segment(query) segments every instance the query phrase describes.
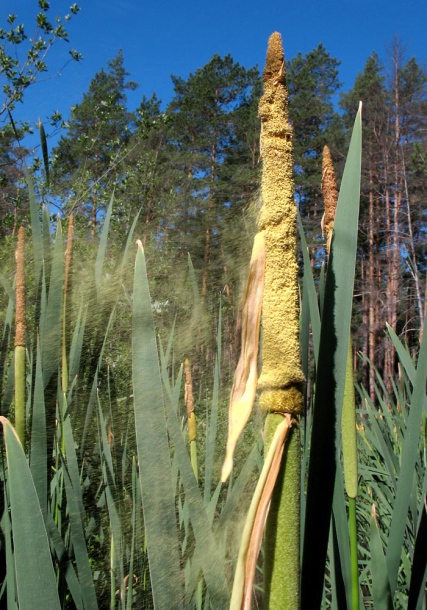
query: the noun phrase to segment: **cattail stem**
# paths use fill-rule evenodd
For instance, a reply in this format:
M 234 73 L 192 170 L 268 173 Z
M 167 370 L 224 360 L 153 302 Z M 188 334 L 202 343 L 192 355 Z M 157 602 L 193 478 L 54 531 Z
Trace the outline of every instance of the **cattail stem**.
M 280 470 L 273 493 L 266 526 L 265 543 L 265 563 L 264 567 L 265 589 L 265 607 L 271 610 L 299 610 L 300 566 L 300 478 L 301 458 L 300 435 L 299 427 L 295 424 L 290 431 L 290 435 L 286 443 Z M 271 413 L 267 415 L 265 427 L 267 452 L 276 427 L 284 418 L 280 414 Z
M 21 226 L 18 233 L 18 241 L 15 255 L 16 261 L 16 272 L 15 295 L 16 300 L 15 321 L 15 425 L 16 431 L 23 447 L 25 446 L 25 435 L 26 429 L 25 422 L 26 406 L 25 397 L 26 375 L 26 344 L 25 337 L 26 331 L 25 308 L 25 254 L 24 250 L 25 244 L 24 230 Z
M 359 574 L 357 546 L 357 531 L 356 508 L 356 498 L 349 497 L 349 522 L 350 544 L 351 574 L 351 580 L 352 586 L 351 590 L 352 610 L 359 610 Z

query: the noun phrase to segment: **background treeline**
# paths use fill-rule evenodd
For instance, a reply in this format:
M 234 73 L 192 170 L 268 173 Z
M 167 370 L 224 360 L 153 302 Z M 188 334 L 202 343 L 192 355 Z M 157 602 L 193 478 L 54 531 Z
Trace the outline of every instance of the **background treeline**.
M 137 232 L 146 250 L 153 298 L 160 332 L 175 322 L 181 330 L 180 360 L 196 345 L 191 355 L 196 380 L 215 365 L 215 350 L 211 340 L 217 321 L 219 302 L 222 311 L 223 373 L 230 378 L 239 353 L 239 310 L 259 205 L 260 125 L 257 113 L 262 81 L 257 67 L 246 69 L 228 56 L 215 56 L 186 79 L 173 75 L 174 95 L 165 107 L 155 94 L 143 97 L 136 111 L 128 110 L 126 92 L 137 87 L 128 74 L 121 51 L 92 80 L 82 99 L 73 107 L 60 139 L 51 152 L 50 175 L 46 175 L 41 159 L 33 164 L 40 198 L 55 212 L 58 206 L 65 223 L 73 211 L 78 247 L 89 257 L 99 234 L 108 204 L 114 196 L 110 260 L 116 259 L 135 217 L 139 213 Z M 323 148 L 326 143 L 331 150 L 338 180 L 342 173 L 351 128 L 360 99 L 363 103 L 363 171 L 355 311 L 353 328 L 355 344 L 378 368 L 389 390 L 397 366 L 394 350 L 388 345 L 384 330 L 386 321 L 414 349 L 418 347 L 424 316 L 426 255 L 425 248 L 427 173 L 427 73 L 414 57 L 408 59 L 398 38 L 389 44 L 386 65 L 373 52 L 348 93 L 340 93 L 339 62 L 321 44 L 306 55 L 299 54 L 287 63 L 287 77 L 290 94 L 290 116 L 294 131 L 295 191 L 309 243 L 310 259 L 318 277 L 326 255 L 321 227 L 323 208 L 321 193 Z M 21 223 L 28 224 L 28 203 L 21 170 L 25 151 L 11 126 L 0 131 L 0 224 L 4 256 L 11 250 L 12 239 Z M 374 400 L 374 373 L 366 359 L 357 366 Z M 189 270 L 195 270 L 200 294 L 195 296 Z

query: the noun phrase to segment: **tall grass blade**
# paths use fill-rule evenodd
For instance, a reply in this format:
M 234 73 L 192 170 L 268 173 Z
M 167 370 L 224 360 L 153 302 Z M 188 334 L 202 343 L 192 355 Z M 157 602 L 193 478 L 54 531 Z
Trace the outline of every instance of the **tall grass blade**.
M 62 465 L 66 493 L 68 510 L 71 527 L 71 542 L 74 552 L 78 576 L 81 588 L 82 597 L 84 604 L 86 610 L 98 610 L 98 607 L 90 564 L 88 551 L 85 538 L 83 523 L 80 514 L 76 491 L 73 487 L 64 461 Z
M 40 223 L 40 219 L 39 208 L 35 196 L 33 180 L 29 170 L 24 163 L 24 168 L 25 178 L 27 183 L 30 209 L 30 214 L 32 234 L 33 251 L 36 285 L 39 282 L 44 255 L 43 257 L 43 244 L 42 233 Z
M 161 379 L 144 254 L 141 243 L 139 245 L 135 265 L 132 317 L 132 370 L 134 397 L 135 423 L 141 487 L 149 562 L 154 604 L 156 609 L 170 608 L 171 610 L 182 608 L 183 595 L 180 570 L 180 563 L 175 516 L 175 496 L 172 486 L 169 450 Z
M 375 510 L 373 506 L 373 513 L 371 517 L 371 532 L 370 536 L 371 558 L 372 583 L 374 606 L 376 610 L 393 610 L 393 604 L 386 559 L 384 555 L 383 549 L 378 526 L 376 521 Z
M 427 537 L 427 511 L 426 498 L 424 498 L 422 513 L 414 545 L 414 552 L 412 564 L 412 568 L 408 600 L 408 610 L 416 610 L 422 607 L 422 598 L 425 598 L 425 590 L 427 563 L 427 547 L 426 543 Z
M 103 227 L 98 248 L 94 271 L 95 275 L 95 282 L 96 290 L 98 298 L 99 298 L 102 281 L 102 275 L 105 258 L 106 254 L 108 235 L 112 211 L 113 202 L 114 198 L 114 193 L 111 197 L 110 203 L 105 216 Z
M 219 368 L 218 355 L 215 360 L 214 379 L 213 393 L 212 396 L 210 415 L 207 427 L 206 449 L 205 460 L 205 475 L 204 500 L 207 506 L 210 502 L 213 477 L 215 450 L 217 427 L 219 400 Z
M 36 368 L 32 417 L 31 443 L 30 450 L 30 466 L 31 472 L 43 514 L 47 513 L 47 450 L 46 427 L 46 417 L 43 386 L 43 376 L 40 345 L 38 341 L 37 347 L 36 364 Z
M 16 584 L 19 606 L 20 610 L 32 610 L 36 608 L 48 608 L 52 610 L 60 610 L 60 605 L 48 539 L 42 513 L 33 480 L 23 451 L 15 431 L 6 418 L 0 417 L 5 440 L 8 470 L 8 488 L 12 521 Z
M 174 447 L 182 483 L 184 488 L 185 498 L 196 543 L 196 546 L 192 568 L 195 578 L 199 573 L 202 568 L 205 581 L 215 608 L 226 608 L 229 596 L 225 575 L 223 558 L 212 531 L 207 513 L 207 506 L 201 496 L 177 417 L 170 402 L 166 401 L 168 421 L 168 428 Z M 193 590 L 187 590 L 187 594 L 191 594 Z M 197 577 L 192 582 L 197 583 Z
M 342 181 L 334 226 L 335 230 L 326 281 L 324 306 L 322 320 L 319 353 L 308 478 L 301 588 L 301 609 L 308 610 L 320 607 L 322 596 L 336 468 L 337 454 L 336 443 L 341 427 L 341 408 L 343 399 L 353 295 L 358 225 L 361 161 L 361 110 L 359 109 L 355 122 Z
M 352 608 L 351 597 L 352 584 L 350 551 L 349 538 L 349 531 L 347 519 L 347 512 L 345 502 L 344 483 L 342 471 L 338 468 L 336 474 L 333 502 L 333 512 L 335 532 L 334 534 L 335 542 L 339 552 L 336 559 L 340 562 L 339 569 L 342 575 L 342 579 L 344 584 L 348 609 Z
M 48 149 L 46 136 L 43 124 L 40 120 L 39 123 L 39 130 L 41 146 L 44 166 L 46 181 L 48 188 L 50 184 L 49 162 Z
M 60 360 L 62 321 L 61 323 L 62 310 L 63 288 L 63 238 L 61 224 L 58 222 L 53 254 L 51 274 L 48 293 L 43 331 L 40 333 L 40 337 L 42 348 L 42 366 L 43 370 L 45 387 L 47 386 L 53 374 L 58 372 Z
M 308 249 L 301 218 L 298 210 L 297 214 L 298 226 L 301 243 L 301 247 L 303 256 L 304 268 L 304 286 L 307 292 L 312 330 L 313 337 L 314 355 L 316 366 L 318 361 L 321 323 L 317 296 L 313 276 L 310 258 L 309 259 Z
M 426 387 L 427 369 L 427 324 L 426 322 L 417 364 L 417 368 L 403 445 L 401 452 L 401 466 L 398 481 L 386 556 L 390 580 L 391 592 L 395 591 L 396 587 L 407 521 L 408 509 L 412 491 L 413 477 L 417 461 L 419 441 Z
M 4 591 L 4 586 L 6 586 L 6 594 L 7 608 L 17 608 L 16 599 L 16 590 L 15 567 L 12 543 L 12 531 L 9 510 L 3 510 L 3 514 L 1 520 L 1 528 L 4 535 L 4 548 L 6 564 L 6 576 L 2 588 L 2 595 Z M 6 487 L 4 490 L 4 506 L 8 506 Z M 3 594 L 0 598 L 3 599 Z

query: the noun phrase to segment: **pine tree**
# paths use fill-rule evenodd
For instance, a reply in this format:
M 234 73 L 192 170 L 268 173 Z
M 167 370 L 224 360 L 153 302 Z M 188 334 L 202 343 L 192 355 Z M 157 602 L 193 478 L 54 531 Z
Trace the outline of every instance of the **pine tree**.
M 185 226 L 186 240 L 197 266 L 203 266 L 202 279 L 202 295 L 205 300 L 209 291 L 218 290 L 227 283 L 224 256 L 221 246 L 221 238 L 226 221 L 231 215 L 236 217 L 240 194 L 232 193 L 226 184 L 233 156 L 236 167 L 238 158 L 242 176 L 245 167 L 255 171 L 253 159 L 258 155 L 253 150 L 256 145 L 247 135 L 243 126 L 254 100 L 250 98 L 252 89 L 259 81 L 258 69 L 254 68 L 247 70 L 232 59 L 230 55 L 223 58 L 215 54 L 209 63 L 189 76 L 186 82 L 177 76 L 172 77 L 176 93 L 167 110 L 171 118 L 170 142 L 175 151 L 176 166 L 181 168 L 180 188 L 183 194 L 182 207 Z M 249 195 L 252 187 L 242 186 L 253 179 L 246 173 L 245 179 L 238 184 L 240 192 L 246 189 Z
M 332 57 L 323 45 L 319 45 L 305 56 L 300 53 L 289 62 L 287 76 L 289 92 L 289 106 L 290 118 L 294 131 L 295 188 L 301 212 L 311 222 L 306 223 L 309 231 L 312 218 L 319 232 L 321 213 L 321 179 L 322 153 L 324 145 L 328 145 L 335 159 L 338 150 L 342 147 L 343 139 L 342 125 L 333 105 L 333 99 L 341 85 L 338 79 L 338 69 L 340 61 Z
M 382 341 L 385 313 L 381 304 L 385 303 L 383 275 L 381 271 L 384 267 L 383 252 L 389 251 L 391 234 L 386 229 L 387 222 L 386 207 L 381 193 L 384 193 L 384 167 L 383 163 L 384 151 L 387 147 L 389 126 L 387 115 L 388 97 L 383 69 L 377 54 L 373 53 L 368 59 L 362 72 L 358 74 L 354 86 L 348 93 L 341 96 L 340 105 L 344 111 L 343 117 L 347 128 L 350 130 L 360 99 L 363 103 L 362 121 L 363 129 L 364 153 L 362 159 L 362 184 L 360 218 L 359 251 L 359 262 L 356 291 L 359 296 L 360 306 L 358 312 L 362 319 L 358 326 L 363 336 L 359 338 L 362 350 L 376 366 L 381 367 L 383 358 L 383 346 Z M 369 385 L 371 398 L 375 402 L 375 370 L 364 363 L 364 382 Z
M 22 160 L 28 153 L 26 148 L 16 142 L 16 136 L 14 131 L 10 126 L 0 129 L 0 236 L 4 237 L 10 232 L 14 234 L 18 225 L 22 223 L 28 208 L 28 203 L 26 191 L 21 186 L 23 178 L 22 164 Z
M 88 92 L 84 94 L 82 102 L 73 108 L 67 131 L 53 151 L 55 179 L 60 185 L 60 193 L 69 197 L 69 207 L 83 212 L 88 216 L 92 237 L 95 233 L 99 213 L 104 210 L 114 184 L 119 179 L 118 166 L 123 151 L 130 137 L 133 128 L 134 116 L 126 109 L 126 89 L 136 89 L 137 83 L 125 80 L 129 73 L 125 70 L 123 54 L 120 50 L 118 55 L 107 63 L 107 70 L 101 69 L 91 81 Z

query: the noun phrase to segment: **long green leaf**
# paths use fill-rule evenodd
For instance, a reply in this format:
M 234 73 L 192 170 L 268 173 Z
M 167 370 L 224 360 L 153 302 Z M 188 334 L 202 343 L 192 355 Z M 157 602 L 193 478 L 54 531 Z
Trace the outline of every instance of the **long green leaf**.
M 53 255 L 51 273 L 49 285 L 43 331 L 40 331 L 40 338 L 42 349 L 42 361 L 45 387 L 47 386 L 53 374 L 57 374 L 60 360 L 61 330 L 62 326 L 61 322 L 63 290 L 63 239 L 61 225 L 62 224 L 58 223 Z
M 421 517 L 414 546 L 414 552 L 408 600 L 408 610 L 416 610 L 421 606 L 420 601 L 420 595 L 425 596 L 426 575 L 427 565 L 427 547 L 426 543 L 427 537 L 427 509 L 426 498 L 424 498 L 423 503 Z
M 38 284 L 40 277 L 44 255 L 43 257 L 43 243 L 40 222 L 40 217 L 39 210 L 34 191 L 34 185 L 32 177 L 28 168 L 24 165 L 25 178 L 27 183 L 30 208 L 30 212 L 32 235 L 33 251 L 36 283 Z
M 171 477 L 170 458 L 161 379 L 144 254 L 141 243 L 139 244 L 135 266 L 132 317 L 132 368 L 136 434 L 143 508 L 154 605 L 159 610 L 166 608 L 172 610 L 182 608 L 182 586 L 175 514 L 175 498 Z
M 313 336 L 314 355 L 316 366 L 318 361 L 320 338 L 321 323 L 318 303 L 311 265 L 311 262 L 309 257 L 307 243 L 305 237 L 301 218 L 299 212 L 297 213 L 298 225 L 304 264 L 304 286 L 307 291 L 311 323 Z
M 43 514 L 47 512 L 47 449 L 46 426 L 46 417 L 43 386 L 43 376 L 40 345 L 38 341 L 37 349 L 34 397 L 32 416 L 31 447 L 30 452 L 30 466 L 33 479 Z
M 397 487 L 396 496 L 386 555 L 387 563 L 390 579 L 390 585 L 392 593 L 396 588 L 399 568 L 405 532 L 407 520 L 408 509 L 411 495 L 413 478 L 418 455 L 418 448 L 421 426 L 427 375 L 427 322 L 426 322 L 418 360 L 415 380 L 401 456 L 401 467 Z
M 22 447 L 12 426 L 6 418 L 0 417 L 5 439 L 8 470 L 8 486 L 12 523 L 17 594 L 20 610 L 34 610 L 34 608 L 48 608 L 52 610 L 60 610 L 60 605 L 48 539 L 42 513 L 33 480 Z
M 95 284 L 97 293 L 97 297 L 99 298 L 102 281 L 102 275 L 106 252 L 108 237 L 109 227 L 112 213 L 112 209 L 114 197 L 114 193 L 111 198 L 110 203 L 105 216 L 104 223 L 102 231 L 98 248 L 97 255 L 95 263 Z
M 384 554 L 378 527 L 374 515 L 371 516 L 370 537 L 371 559 L 372 583 L 374 604 L 375 610 L 393 610 L 393 603 L 386 560 Z
M 43 123 L 39 120 L 39 129 L 41 145 L 43 160 L 47 185 L 49 188 L 50 182 L 49 161 L 47 141 Z
M 341 427 L 341 409 L 343 398 L 352 306 L 357 240 L 360 191 L 361 153 L 361 110 L 359 109 L 354 126 L 340 191 L 335 221 L 331 252 L 326 281 L 325 296 L 322 318 L 314 413 L 313 418 L 305 520 L 301 591 L 301 610 L 312 610 L 320 607 L 322 596 L 335 477 L 337 456 L 336 443 Z

